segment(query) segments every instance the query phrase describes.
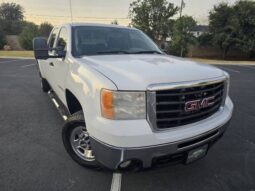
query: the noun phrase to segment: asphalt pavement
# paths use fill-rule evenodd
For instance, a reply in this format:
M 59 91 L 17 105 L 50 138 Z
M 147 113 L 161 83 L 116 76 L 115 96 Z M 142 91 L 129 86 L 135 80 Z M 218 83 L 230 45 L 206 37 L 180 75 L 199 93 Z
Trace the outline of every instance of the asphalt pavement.
M 0 191 L 31 191 L 58 190 L 63 191 L 67 190 L 82 191 L 111 191 L 113 173 L 108 171 L 97 171 L 84 168 L 75 163 L 66 152 L 63 146 L 61 138 L 61 128 L 64 122 L 48 96 L 41 91 L 37 68 L 35 60 L 4 59 L 0 58 Z M 191 165 L 178 165 L 138 172 L 127 172 L 122 174 L 121 191 L 218 191 L 255 191 L 255 70 L 255 66 L 218 66 L 231 74 L 231 81 L 230 95 L 235 105 L 234 113 L 231 125 L 224 136 L 210 151 L 207 157 Z

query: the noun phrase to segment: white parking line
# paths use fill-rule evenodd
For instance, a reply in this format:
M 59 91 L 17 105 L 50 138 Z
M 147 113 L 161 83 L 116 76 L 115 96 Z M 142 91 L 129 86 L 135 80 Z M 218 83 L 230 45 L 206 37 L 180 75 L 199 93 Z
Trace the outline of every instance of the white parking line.
M 21 68 L 27 68 L 25 67 L 35 66 L 37 64 L 31 64 L 27 65 L 21 66 Z
M 6 63 L 19 61 L 21 60 L 7 60 L 9 61 L 4 61 L 0 62 L 0 65 L 2 63 Z
M 241 66 L 244 67 L 255 70 L 255 65 L 254 67 L 252 66 L 245 65 Z
M 224 70 L 231 71 L 231 72 L 240 73 L 240 71 L 229 68 L 224 67 L 220 67 Z
M 121 184 L 122 174 L 120 173 L 113 173 L 112 182 L 111 187 L 111 191 L 120 191 L 121 189 Z

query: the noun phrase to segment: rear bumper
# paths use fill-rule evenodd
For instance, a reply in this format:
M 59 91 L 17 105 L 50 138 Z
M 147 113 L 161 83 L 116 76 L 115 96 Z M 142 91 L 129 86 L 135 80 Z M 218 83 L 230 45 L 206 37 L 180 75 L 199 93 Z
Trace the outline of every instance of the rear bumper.
M 144 168 L 149 168 L 155 165 L 165 162 L 165 163 L 180 162 L 184 162 L 187 156 L 187 152 L 200 146 L 207 144 L 209 145 L 209 148 L 216 142 L 220 139 L 229 125 L 230 120 L 224 124 L 214 129 L 214 130 L 192 138 L 181 141 L 160 145 L 146 147 L 132 148 L 123 148 L 111 146 L 101 142 L 95 139 L 91 138 L 91 144 L 95 155 L 97 159 L 101 164 L 110 169 L 118 169 L 120 164 L 126 161 L 132 160 L 138 162 Z

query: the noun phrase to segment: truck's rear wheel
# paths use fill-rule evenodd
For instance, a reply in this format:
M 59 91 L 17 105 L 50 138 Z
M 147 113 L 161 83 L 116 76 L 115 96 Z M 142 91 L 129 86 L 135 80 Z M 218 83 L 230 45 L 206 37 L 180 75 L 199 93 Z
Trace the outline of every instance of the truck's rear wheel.
M 99 164 L 96 160 L 95 156 L 93 155 L 93 151 L 90 144 L 90 140 L 89 135 L 86 128 L 83 112 L 81 111 L 80 111 L 76 113 L 72 114 L 65 124 L 63 129 L 62 131 L 62 135 L 63 143 L 67 151 L 74 161 L 75 161 L 79 164 L 86 167 L 99 168 Z
M 41 79 L 41 87 L 43 92 L 48 92 L 51 88 L 46 79 L 42 78 Z

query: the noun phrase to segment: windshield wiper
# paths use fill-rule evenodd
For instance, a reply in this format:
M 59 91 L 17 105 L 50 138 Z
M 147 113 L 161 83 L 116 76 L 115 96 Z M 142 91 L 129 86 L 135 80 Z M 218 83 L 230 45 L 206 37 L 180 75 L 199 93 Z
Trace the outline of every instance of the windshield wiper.
M 119 50 L 115 50 L 117 51 L 103 51 L 95 52 L 98 54 L 130 54 L 130 52 Z
M 150 51 L 144 51 L 132 52 L 132 54 L 162 54 L 162 52 L 154 50 Z

